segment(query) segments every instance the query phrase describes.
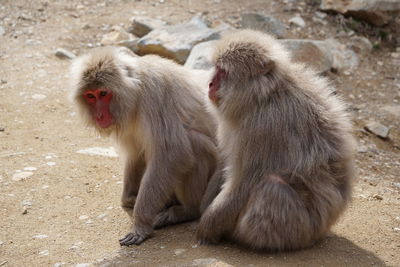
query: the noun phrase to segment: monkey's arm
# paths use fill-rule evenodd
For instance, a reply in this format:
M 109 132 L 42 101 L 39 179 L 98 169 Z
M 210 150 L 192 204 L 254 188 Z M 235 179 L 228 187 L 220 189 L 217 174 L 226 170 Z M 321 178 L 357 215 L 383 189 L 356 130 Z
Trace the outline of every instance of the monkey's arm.
M 223 165 L 221 160 L 219 160 L 216 170 L 211 178 L 209 182 L 205 193 L 203 197 L 201 202 L 200 209 L 201 214 L 203 214 L 207 208 L 219 193 L 224 182 L 223 175 L 223 171 L 224 165 Z
M 144 155 L 142 154 L 134 160 L 133 157 L 128 158 L 125 164 L 124 179 L 123 191 L 121 201 L 122 207 L 128 214 L 132 219 L 133 215 L 133 210 L 136 200 L 138 193 L 141 180 L 145 170 L 145 164 Z
M 150 164 L 147 168 L 142 180 L 136 202 L 133 212 L 134 216 L 134 221 L 132 231 L 120 240 L 120 244 L 127 246 L 134 244 L 138 245 L 151 235 L 153 231 L 153 223 L 157 215 L 162 209 L 174 193 L 174 187 L 177 181 L 178 177 L 182 175 L 179 167 L 176 163 L 184 159 L 176 158 L 176 162 L 168 160 L 169 156 L 167 155 L 159 155 L 150 161 Z
M 229 233 L 235 228 L 236 221 L 244 202 L 244 194 L 240 193 L 240 188 L 231 189 L 229 185 L 224 187 L 206 210 L 202 216 L 199 223 L 196 235 L 197 239 L 201 244 L 216 243 L 222 238 L 224 234 Z

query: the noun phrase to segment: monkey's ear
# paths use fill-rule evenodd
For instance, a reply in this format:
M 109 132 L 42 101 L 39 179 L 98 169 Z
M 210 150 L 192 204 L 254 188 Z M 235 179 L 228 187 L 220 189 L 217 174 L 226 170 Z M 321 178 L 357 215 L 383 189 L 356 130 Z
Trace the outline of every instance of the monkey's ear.
M 275 62 L 270 59 L 268 59 L 264 60 L 261 64 L 261 67 L 259 71 L 259 74 L 264 75 L 265 75 L 272 71 L 275 66 Z

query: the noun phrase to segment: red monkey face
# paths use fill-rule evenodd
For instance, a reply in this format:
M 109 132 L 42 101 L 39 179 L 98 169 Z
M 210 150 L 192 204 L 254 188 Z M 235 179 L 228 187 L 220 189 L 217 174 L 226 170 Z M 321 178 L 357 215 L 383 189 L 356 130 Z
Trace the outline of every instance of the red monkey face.
M 227 75 L 226 71 L 218 67 L 217 67 L 216 71 L 209 85 L 209 91 L 208 95 L 210 100 L 215 104 L 218 105 L 220 98 L 217 94 L 218 90 L 220 89 L 221 81 Z
M 112 93 L 109 89 L 101 88 L 100 89 L 90 90 L 85 91 L 83 95 L 86 101 L 90 108 L 93 118 L 99 126 L 103 128 L 107 128 L 113 124 L 113 118 L 110 111 L 110 104 L 112 97 Z

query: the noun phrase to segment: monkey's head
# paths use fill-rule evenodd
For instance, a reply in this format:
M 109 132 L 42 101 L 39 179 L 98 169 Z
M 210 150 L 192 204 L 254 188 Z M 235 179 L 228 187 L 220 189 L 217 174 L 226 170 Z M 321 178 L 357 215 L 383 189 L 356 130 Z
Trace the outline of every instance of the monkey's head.
M 288 54 L 273 37 L 256 31 L 248 30 L 242 30 L 226 36 L 219 41 L 214 51 L 213 60 L 215 67 L 215 73 L 209 85 L 209 98 L 214 104 L 218 106 L 222 105 L 224 101 L 229 100 L 230 103 L 236 99 L 236 102 L 243 101 L 250 97 L 257 97 L 257 94 L 263 94 L 261 87 L 267 84 L 261 81 L 266 79 L 264 78 L 272 77 L 279 68 L 279 64 L 289 60 Z
M 131 76 L 133 71 L 124 61 L 135 59 L 123 48 L 101 48 L 93 50 L 91 53 L 77 59 L 73 62 L 71 70 L 72 74 L 72 80 L 74 89 L 72 93 L 73 99 L 78 106 L 80 113 L 87 124 L 93 126 L 102 134 L 109 134 L 117 128 L 121 127 L 128 118 L 134 111 L 137 96 L 135 88 L 138 84 L 136 79 L 127 75 L 128 71 Z

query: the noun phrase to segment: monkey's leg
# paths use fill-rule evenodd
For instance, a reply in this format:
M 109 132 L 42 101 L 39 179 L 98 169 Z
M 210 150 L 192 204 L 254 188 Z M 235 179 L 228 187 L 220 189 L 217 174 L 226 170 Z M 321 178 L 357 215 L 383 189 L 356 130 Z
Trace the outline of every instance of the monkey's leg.
M 140 184 L 145 168 L 145 162 L 142 154 L 138 159 L 134 160 L 128 159 L 125 166 L 123 191 L 121 201 L 121 205 L 122 207 L 132 219 L 133 217 L 133 210 L 138 192 Z
M 174 158 L 174 162 L 167 160 L 163 154 L 160 154 L 160 158 L 151 160 L 150 166 L 148 166 L 142 179 L 139 191 L 133 213 L 134 215 L 134 220 L 132 230 L 124 238 L 120 239 L 120 244 L 123 246 L 127 246 L 135 244 L 138 245 L 141 243 L 151 235 L 153 231 L 153 222 L 158 213 L 163 209 L 165 205 L 174 193 L 174 186 L 176 183 L 176 179 L 182 175 L 181 171 L 185 169 L 185 166 L 177 166 L 176 162 L 181 163 L 185 162 L 185 160 L 179 158 Z
M 160 212 L 156 217 L 153 226 L 157 229 L 168 225 L 189 221 L 194 220 L 198 218 L 199 216 L 198 208 L 194 207 L 185 207 L 181 205 L 174 205 L 167 209 Z

